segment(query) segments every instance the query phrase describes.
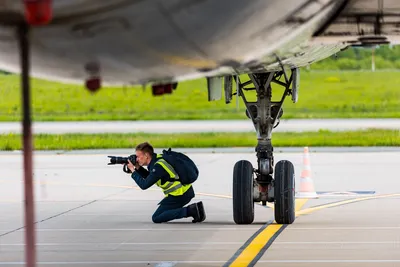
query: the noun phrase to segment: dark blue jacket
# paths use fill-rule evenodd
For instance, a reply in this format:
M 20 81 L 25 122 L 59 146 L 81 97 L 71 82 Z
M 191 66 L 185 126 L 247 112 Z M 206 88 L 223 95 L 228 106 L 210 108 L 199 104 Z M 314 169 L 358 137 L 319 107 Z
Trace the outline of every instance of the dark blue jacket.
M 155 164 L 157 160 L 157 155 L 158 154 L 154 153 L 150 162 L 148 166 L 148 170 L 142 167 L 134 171 L 131 176 L 138 186 L 143 190 L 150 188 L 153 185 L 161 178 L 163 183 L 167 182 L 170 178 L 168 172 L 159 164 Z M 170 196 L 164 198 L 159 204 L 167 205 L 174 204 L 178 202 L 189 202 L 195 195 L 192 185 L 182 196 L 174 196 L 168 195 Z
M 162 179 L 162 183 L 164 183 L 169 180 L 170 177 L 167 171 L 159 164 L 155 164 L 158 159 L 157 160 L 157 156 L 155 153 L 152 155 L 152 159 L 150 162 L 148 166 L 148 170 L 144 169 L 146 168 L 141 167 L 134 172 L 133 172 L 131 176 L 132 178 L 142 190 L 145 190 L 149 188 L 153 185 L 160 179 Z

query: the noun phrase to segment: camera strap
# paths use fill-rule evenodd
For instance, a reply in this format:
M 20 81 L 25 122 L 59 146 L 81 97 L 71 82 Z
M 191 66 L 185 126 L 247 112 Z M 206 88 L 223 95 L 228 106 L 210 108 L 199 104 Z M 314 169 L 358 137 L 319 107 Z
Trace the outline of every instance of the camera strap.
M 123 169 L 124 172 L 130 174 L 128 173 L 132 173 L 130 169 L 129 169 L 127 165 L 129 164 L 124 164 Z

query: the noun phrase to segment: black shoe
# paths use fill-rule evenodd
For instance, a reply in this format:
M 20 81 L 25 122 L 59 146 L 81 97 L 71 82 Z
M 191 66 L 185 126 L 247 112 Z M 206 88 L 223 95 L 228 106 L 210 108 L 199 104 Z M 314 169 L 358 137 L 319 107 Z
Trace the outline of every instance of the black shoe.
M 203 222 L 206 218 L 205 210 L 203 205 L 202 201 L 201 201 L 197 203 L 197 207 L 199 212 L 199 220 L 198 218 L 197 222 Z
M 187 213 L 188 217 L 193 217 L 192 223 L 199 221 L 200 219 L 200 214 L 199 209 L 197 203 L 193 203 L 195 204 L 188 205 L 187 208 Z

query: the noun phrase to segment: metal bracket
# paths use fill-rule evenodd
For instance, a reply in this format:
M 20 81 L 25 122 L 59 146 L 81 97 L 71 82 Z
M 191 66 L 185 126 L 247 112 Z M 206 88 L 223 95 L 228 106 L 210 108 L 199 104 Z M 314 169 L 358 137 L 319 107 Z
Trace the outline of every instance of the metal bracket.
M 213 101 L 220 100 L 222 97 L 222 77 L 208 77 L 207 79 L 208 97 L 208 101 Z

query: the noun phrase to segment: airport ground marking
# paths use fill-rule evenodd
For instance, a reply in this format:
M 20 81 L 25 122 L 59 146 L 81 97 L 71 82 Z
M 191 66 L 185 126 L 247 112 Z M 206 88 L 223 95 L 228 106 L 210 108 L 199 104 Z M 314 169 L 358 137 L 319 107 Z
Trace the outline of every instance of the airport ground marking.
M 163 264 L 167 263 L 182 264 L 197 266 L 204 264 L 216 266 L 216 264 L 223 264 L 224 261 L 213 260 L 207 261 L 208 260 L 199 261 L 181 260 L 173 261 L 169 262 L 161 261 L 116 261 L 99 261 L 94 260 L 90 261 L 41 261 L 37 262 L 38 265 L 67 266 L 111 266 L 122 265 L 127 266 L 138 265 L 142 266 L 146 265 Z M 394 259 L 371 260 L 359 259 L 352 260 L 346 259 L 318 260 L 303 260 L 299 259 L 297 260 L 260 260 L 259 263 L 269 263 L 274 264 L 280 263 L 293 264 L 306 263 L 311 264 L 334 263 L 376 263 L 391 263 L 391 267 L 395 263 L 400 263 L 400 260 Z M 12 262 L 0 262 L 0 266 L 24 266 L 26 265 L 25 261 L 16 261 Z
M 396 193 L 392 194 L 385 194 L 370 196 L 366 197 L 362 197 L 346 200 L 321 205 L 312 207 L 302 210 L 296 211 L 296 217 L 302 215 L 310 214 L 310 213 L 323 209 L 340 206 L 344 205 L 358 202 L 363 201 L 376 199 L 387 198 L 393 197 L 400 196 L 400 193 Z
M 258 230 L 234 255 L 224 266 L 236 267 L 253 266 L 257 263 L 279 235 L 288 225 L 284 224 L 278 224 L 269 222 Z M 339 201 L 334 203 L 330 203 L 308 208 L 301 210 L 308 199 L 296 199 L 296 218 L 302 215 L 305 215 L 322 209 L 354 203 L 362 201 L 400 196 L 399 192 L 394 194 L 388 194 L 363 197 L 347 200 Z
M 295 203 L 296 207 L 295 205 L 295 210 L 296 212 L 302 209 L 304 205 L 308 202 L 309 199 L 299 198 L 301 199 L 296 199 Z
M 235 254 L 224 266 L 251 266 L 257 263 L 279 235 L 288 225 L 277 224 L 270 221 L 258 230 Z M 312 207 L 301 210 L 302 208 L 309 199 L 296 199 L 296 217 L 309 214 L 322 209 L 340 206 L 362 201 L 385 198 L 400 196 L 400 193 L 395 193 L 393 194 L 376 195 L 372 196 L 362 197 L 330 203 Z M 102 184 L 76 184 L 57 182 L 46 182 L 46 184 L 84 186 L 107 187 L 131 189 L 141 190 L 136 186 Z M 233 196 L 226 195 L 203 193 L 197 193 L 198 195 L 218 197 L 219 198 L 231 199 Z M 152 191 L 159 191 L 156 189 L 152 189 Z M 273 207 L 271 204 L 267 207 Z
M 69 183 L 53 181 L 45 181 L 47 182 L 39 181 L 34 181 L 35 184 L 46 185 L 59 185 L 76 186 L 97 187 L 104 187 L 115 188 L 130 189 L 141 190 L 138 186 L 132 185 L 122 185 L 108 184 L 88 183 Z M 228 199 L 232 199 L 232 195 L 216 194 L 210 193 L 196 192 L 196 195 L 205 196 Z M 158 188 L 150 188 L 145 191 L 154 191 L 161 192 Z M 3 182 L 6 183 L 12 183 L 16 181 L 10 181 L 8 182 Z M 19 181 L 22 182 L 22 180 Z
M 273 242 L 279 235 L 288 225 L 277 224 L 273 221 L 270 221 L 262 227 L 251 237 L 246 242 L 233 256 L 224 266 L 233 266 L 237 267 L 248 266 L 252 266 L 258 261 Z M 308 199 L 295 199 L 295 210 L 298 211 L 304 206 Z M 273 208 L 273 205 L 268 207 Z

